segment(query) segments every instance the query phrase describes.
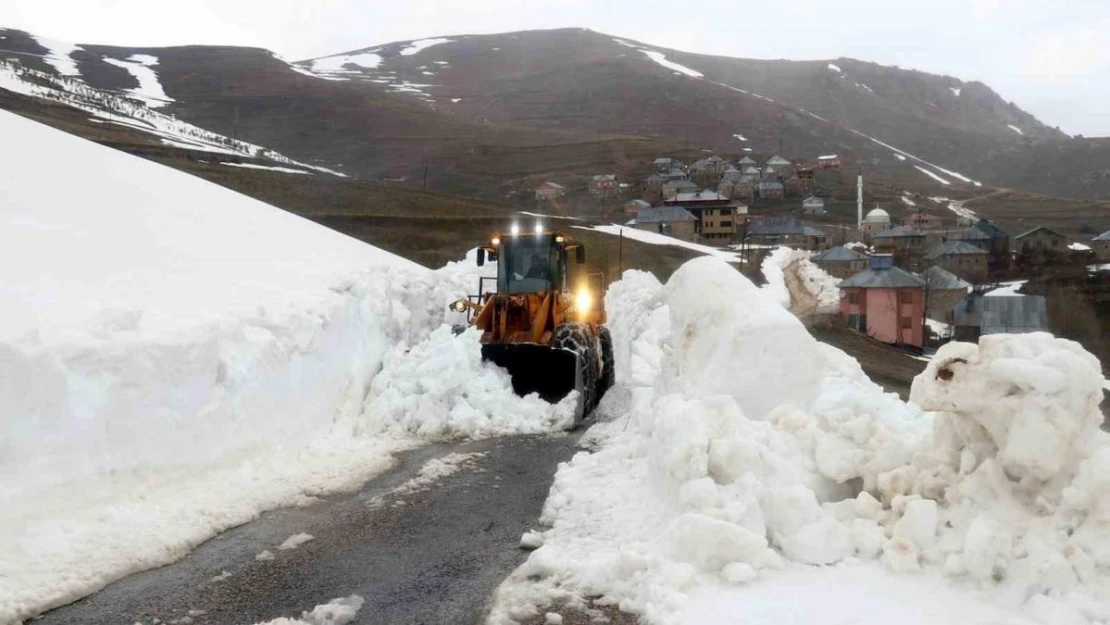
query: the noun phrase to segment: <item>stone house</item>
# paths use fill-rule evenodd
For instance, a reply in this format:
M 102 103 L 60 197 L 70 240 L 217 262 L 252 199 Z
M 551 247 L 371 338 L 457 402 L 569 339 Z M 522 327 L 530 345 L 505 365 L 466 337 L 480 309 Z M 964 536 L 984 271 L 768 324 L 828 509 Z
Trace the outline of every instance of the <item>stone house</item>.
M 818 215 L 825 214 L 825 201 L 823 198 L 815 196 L 809 196 L 802 201 L 802 208 L 805 213 L 811 215 Z
M 753 159 L 749 156 L 745 155 L 737 163 L 738 168 L 742 171 L 745 171 L 749 167 L 758 169 L 758 163 Z
M 692 182 L 684 180 L 673 180 L 664 184 L 662 188 L 662 193 L 664 200 L 669 200 L 675 198 L 678 194 L 694 192 L 697 190 L 697 185 Z
M 874 234 L 871 241 L 877 253 L 906 254 L 912 255 L 919 253 L 925 249 L 925 233 L 903 226 L 900 226 Z
M 938 230 L 942 227 L 943 222 L 940 217 L 921 211 L 916 211 L 902 219 L 902 225 L 922 232 Z
M 644 183 L 645 189 L 657 190 L 661 190 L 662 186 L 666 183 L 667 179 L 658 173 L 653 173 L 645 179 Z
M 566 188 L 558 183 L 547 181 L 535 187 L 534 193 L 536 201 L 547 201 L 561 197 L 566 194 Z
M 599 174 L 593 176 L 589 182 L 588 188 L 591 194 L 602 197 L 606 197 L 616 192 L 618 188 L 617 178 L 615 174 Z
M 759 182 L 761 178 L 761 173 L 759 169 L 753 165 L 749 165 L 741 169 L 742 179 L 745 181 L 754 184 Z
M 926 317 L 946 324 L 952 324 L 954 307 L 959 302 L 971 291 L 972 285 L 946 270 L 938 266 L 932 266 L 922 274 L 925 282 L 926 306 Z
M 643 230 L 674 237 L 683 240 L 693 242 L 697 240 L 696 224 L 698 220 L 690 212 L 680 207 L 673 206 L 653 207 L 649 206 L 642 209 L 630 223 L 635 229 Z
M 840 282 L 840 314 L 851 328 L 886 343 L 921 347 L 924 342 L 925 279 L 894 266 L 892 257 L 888 255 L 874 255 L 869 262 L 869 268 Z
M 993 334 L 1014 334 L 1048 331 L 1048 318 L 1045 296 L 1017 295 L 995 296 L 970 293 L 953 308 L 954 339 L 958 341 L 977 342 L 981 336 Z
M 691 193 L 679 193 L 674 197 L 665 201 L 665 205 L 681 207 L 694 215 L 697 220 L 696 231 L 699 239 L 716 243 L 730 243 L 734 238 L 740 221 L 746 219 L 748 206 L 732 200 L 714 191 L 703 190 Z
M 774 217 L 768 216 L 750 219 L 747 234 L 747 239 L 750 243 L 766 245 L 783 245 L 810 250 L 824 250 L 827 246 L 828 237 L 825 232 L 817 228 L 806 225 L 791 217 Z
M 652 164 L 658 172 L 668 172 L 676 163 L 675 159 L 668 157 L 660 157 L 653 160 Z
M 1067 251 L 1067 237 L 1057 232 L 1041 225 L 1033 229 L 1015 237 L 1018 254 L 1038 256 L 1048 254 L 1063 253 Z
M 995 224 L 987 219 L 981 219 L 974 223 L 973 227 L 986 234 L 989 238 L 989 244 L 987 250 L 989 254 L 988 263 L 991 271 L 1008 269 L 1011 263 L 1011 248 L 1009 235 Z
M 974 283 L 981 283 L 986 281 L 988 274 L 988 261 L 989 253 L 980 248 L 964 241 L 955 240 L 934 244 L 925 251 L 924 259 L 926 263 L 938 266 L 959 277 Z
M 644 209 L 651 207 L 651 203 L 642 199 L 634 199 L 627 202 L 623 205 L 624 212 L 630 217 L 633 217 L 637 215 Z
M 811 260 L 829 274 L 835 277 L 843 279 L 856 274 L 868 268 L 868 257 L 843 246 L 838 246 L 830 248 L 811 258 Z
M 822 155 L 817 157 L 817 163 L 820 168 L 827 170 L 837 170 L 841 167 L 841 162 L 838 155 L 833 154 L 831 155 Z
M 765 199 L 781 199 L 785 197 L 785 189 L 782 183 L 772 180 L 766 179 L 758 183 L 757 188 L 759 197 Z
M 751 201 L 754 197 L 754 186 L 747 182 L 742 181 L 736 182 L 731 182 L 727 180 L 722 180 L 718 186 L 716 191 L 721 195 L 733 199 Z
M 778 155 L 775 155 L 766 161 L 764 169 L 773 169 L 781 174 L 785 175 L 792 171 L 793 166 L 790 161 Z

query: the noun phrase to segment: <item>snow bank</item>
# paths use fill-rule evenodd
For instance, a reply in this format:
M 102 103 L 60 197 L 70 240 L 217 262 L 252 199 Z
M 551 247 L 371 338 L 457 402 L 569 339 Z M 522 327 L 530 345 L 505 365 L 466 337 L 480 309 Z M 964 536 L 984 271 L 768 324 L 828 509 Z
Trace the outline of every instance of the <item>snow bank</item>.
M 287 618 L 280 618 L 255 625 L 346 625 L 356 620 L 358 613 L 364 604 L 364 599 L 356 594 L 348 597 L 335 599 L 325 604 L 317 605 L 313 610 L 304 612 L 299 619 Z
M 481 365 L 473 337 L 432 329 L 460 321 L 445 305 L 477 288 L 477 274 L 496 269 L 457 262 L 435 272 L 262 203 L 169 168 L 84 141 L 14 115 L 0 112 L 0 135 L 51 157 L 49 167 L 23 153 L 0 153 L 10 183 L 0 186 L 0 395 L 0 554 L 0 623 L 13 622 L 83 596 L 126 574 L 171 562 L 212 536 L 278 506 L 307 503 L 316 495 L 353 488 L 390 465 L 392 453 L 421 443 L 421 437 L 473 437 L 500 432 L 557 429 L 564 422 L 556 408 L 511 396 L 504 372 Z M 386 379 L 421 390 L 382 411 L 392 393 Z M 424 367 L 404 354 L 409 348 L 428 357 Z M 404 377 L 454 375 L 454 383 Z M 454 410 L 423 412 L 439 400 Z
M 763 259 L 761 266 L 762 273 L 768 282 L 762 289 L 771 294 L 780 305 L 799 314 L 829 314 L 837 312 L 839 308 L 839 286 L 840 280 L 831 276 L 810 260 L 812 254 L 805 250 L 795 250 L 781 245 Z M 789 285 L 794 285 L 793 293 Z
M 985 337 L 981 346 L 953 343 L 942 349 L 914 385 L 913 398 L 937 414 L 926 413 L 869 383 L 852 357 L 816 342 L 774 299 L 718 260 L 705 258 L 688 262 L 664 286 L 649 275 L 628 271 L 607 296 L 620 383 L 601 404 L 602 421 L 585 435 L 585 451 L 559 467 L 542 516 L 542 544 L 498 590 L 490 622 L 503 624 L 537 617 L 552 607 L 583 608 L 591 596 L 636 614 L 646 623 L 800 623 L 830 607 L 824 605 L 856 579 L 867 585 L 876 613 L 834 607 L 845 621 L 945 623 L 958 613 L 970 623 L 1058 623 L 1051 614 L 1076 614 L 1079 623 L 1104 621 L 1110 613 L 1106 568 L 1110 563 L 1110 449 L 1098 428 L 1101 379 L 1099 363 L 1076 344 L 1043 335 Z M 899 574 L 925 571 L 926 582 L 902 580 Z M 768 603 L 785 594 L 791 598 L 771 610 Z

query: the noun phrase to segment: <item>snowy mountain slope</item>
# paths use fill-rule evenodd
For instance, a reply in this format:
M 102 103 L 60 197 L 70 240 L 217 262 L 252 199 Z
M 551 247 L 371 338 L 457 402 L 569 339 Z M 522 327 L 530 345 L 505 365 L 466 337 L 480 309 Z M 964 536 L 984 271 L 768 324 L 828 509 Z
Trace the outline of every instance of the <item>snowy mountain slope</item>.
M 273 507 L 309 502 L 313 495 L 353 487 L 390 464 L 390 453 L 426 440 L 559 430 L 569 417 L 569 406 L 539 405 L 513 395 L 506 373 L 481 363 L 476 338 L 431 332 L 449 319 L 445 304 L 473 289 L 478 269 L 472 261 L 435 272 L 265 204 L 175 170 L 83 140 L 6 112 L 0 112 L 0 134 L 25 148 L 0 153 L 0 167 L 8 177 L 0 190 L 0 431 L 0 597 L 0 623 L 7 625 L 83 596 L 128 573 L 171 562 L 211 536 Z M 389 381 L 403 377 L 415 406 L 390 395 L 390 383 L 371 384 L 381 374 Z M 409 347 L 428 341 L 426 362 L 418 369 L 402 356 Z
M 1099 430 L 1102 375 L 1099 362 L 1076 343 L 1041 334 L 987 337 L 978 345 L 954 342 L 942 348 L 914 383 L 910 404 L 880 390 L 845 353 L 819 343 L 765 290 L 759 289 L 718 259 L 702 258 L 689 262 L 664 285 L 648 274 L 631 271 L 606 294 L 620 386 L 603 400 L 601 421 L 583 437 L 588 451 L 560 466 L 540 520 L 547 529 L 529 542 L 540 546 L 499 589 L 490 621 L 497 625 L 526 621 L 548 612 L 616 604 L 648 625 L 843 622 L 884 625 L 894 622 L 1045 625 L 1102 623 L 1110 614 L 1110 532 L 1105 519 L 1110 435 Z

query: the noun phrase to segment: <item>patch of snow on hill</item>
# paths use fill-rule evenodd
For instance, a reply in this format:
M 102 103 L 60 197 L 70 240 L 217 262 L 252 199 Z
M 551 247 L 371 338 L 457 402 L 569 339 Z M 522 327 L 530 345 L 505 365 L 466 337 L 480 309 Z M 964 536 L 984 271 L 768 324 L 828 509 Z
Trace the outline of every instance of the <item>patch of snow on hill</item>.
M 237 163 L 225 162 L 221 164 L 228 166 L 253 169 L 274 171 L 283 173 L 294 174 L 310 174 L 313 172 L 297 169 L 274 166 L 268 166 L 251 163 Z
M 936 181 L 945 185 L 950 185 L 950 182 L 939 175 L 925 168 L 918 165 L 912 165 L 917 169 Z
M 901 154 L 897 153 L 893 154 L 898 160 L 903 161 L 907 161 L 906 157 Z
M 900 198 L 903 203 L 910 207 L 916 207 L 916 203 L 907 195 L 903 194 Z
M 949 87 L 950 91 L 954 94 L 955 97 L 959 97 L 961 93 L 961 89 L 959 88 L 953 87 Z
M 1093 248 L 1085 244 L 1077 242 L 1073 242 L 1068 245 L 1068 249 L 1075 251 L 1089 251 Z
M 810 116 L 814 118 L 824 122 L 828 122 L 828 120 L 812 112 L 807 111 L 806 113 Z
M 311 62 L 313 72 L 329 74 L 358 72 L 346 68 L 345 65 L 353 65 L 365 69 L 375 69 L 380 65 L 383 59 L 380 55 L 372 52 L 363 52 L 358 54 L 348 55 L 338 55 L 316 59 Z
M 953 342 L 941 348 L 914 385 L 909 404 L 871 383 L 851 356 L 813 340 L 801 323 L 745 278 L 714 258 L 686 262 L 664 286 L 648 273 L 628 271 L 606 296 L 619 384 L 601 403 L 599 421 L 584 437 L 588 449 L 559 467 L 541 517 L 543 542 L 497 591 L 490 619 L 496 625 L 539 618 L 551 607 L 587 605 L 587 598 L 628 611 L 646 624 L 806 623 L 831 617 L 871 625 L 901 620 L 932 625 L 957 621 L 979 625 L 1104 622 L 1110 606 L 1105 569 L 1110 530 L 1105 520 L 1110 497 L 1110 436 L 1099 431 L 1102 376 L 1099 361 L 1075 343 L 1044 334 L 984 336 L 979 345 Z
M 899 149 L 876 138 L 865 134 L 857 130 L 848 128 L 853 133 L 866 138 L 877 144 L 889 149 L 897 154 L 900 154 L 949 175 L 974 185 L 977 186 L 983 186 L 980 182 L 972 180 L 961 174 L 945 169 L 909 153 Z M 927 174 L 934 178 L 938 177 L 931 172 L 921 169 Z M 945 184 L 950 184 L 946 181 Z
M 1024 132 L 1019 128 L 1011 124 L 1007 124 L 1008 127 L 1015 132 L 1020 135 L 1024 135 Z
M 71 56 L 72 52 L 83 50 L 83 48 L 75 44 L 32 35 L 33 39 L 40 45 L 48 49 L 48 52 L 44 58 L 61 76 L 74 77 L 80 76 L 76 61 Z
M 748 141 L 748 139 L 742 135 L 740 134 L 733 134 L 733 137 L 741 141 Z
M 827 66 L 829 70 L 839 73 L 841 72 L 841 68 L 833 63 L 829 63 Z
M 703 74 L 695 70 L 677 63 L 667 60 L 665 54 L 652 50 L 640 49 L 640 51 L 653 61 L 662 66 L 688 76 L 696 78 L 704 78 Z
M 400 55 L 405 56 L 415 55 L 425 49 L 440 44 L 452 42 L 453 40 L 445 38 L 431 38 L 421 40 L 413 41 L 406 47 L 400 51 Z
M 151 55 L 141 54 L 134 54 L 124 61 L 108 57 L 102 57 L 106 63 L 125 69 L 133 78 L 139 82 L 139 87 L 127 90 L 129 94 L 138 99 L 151 108 L 159 108 L 175 101 L 165 93 L 153 66 L 158 65 L 158 58 Z

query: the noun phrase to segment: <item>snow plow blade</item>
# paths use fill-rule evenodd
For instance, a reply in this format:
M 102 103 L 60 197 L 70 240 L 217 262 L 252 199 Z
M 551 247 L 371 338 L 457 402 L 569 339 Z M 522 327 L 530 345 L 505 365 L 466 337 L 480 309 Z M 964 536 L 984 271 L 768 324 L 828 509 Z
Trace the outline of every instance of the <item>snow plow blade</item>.
M 537 392 L 543 400 L 556 404 L 573 390 L 581 390 L 582 383 L 578 363 L 578 356 L 574 351 L 533 343 L 518 343 L 514 344 L 482 345 L 482 358 L 508 370 L 511 376 L 514 392 L 522 396 Z

